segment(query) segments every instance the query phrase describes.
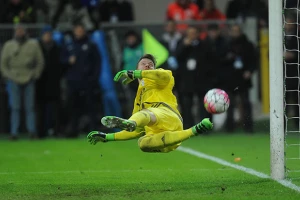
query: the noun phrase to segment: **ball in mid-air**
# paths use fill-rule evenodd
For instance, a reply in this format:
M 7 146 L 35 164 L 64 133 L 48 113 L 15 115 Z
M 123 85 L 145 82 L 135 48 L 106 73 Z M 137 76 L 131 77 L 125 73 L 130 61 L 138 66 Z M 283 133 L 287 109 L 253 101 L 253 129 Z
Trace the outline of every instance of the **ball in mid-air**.
M 230 100 L 228 94 L 223 90 L 216 88 L 209 90 L 206 94 L 204 98 L 204 106 L 207 111 L 212 114 L 216 114 L 223 113 L 227 110 L 230 104 Z

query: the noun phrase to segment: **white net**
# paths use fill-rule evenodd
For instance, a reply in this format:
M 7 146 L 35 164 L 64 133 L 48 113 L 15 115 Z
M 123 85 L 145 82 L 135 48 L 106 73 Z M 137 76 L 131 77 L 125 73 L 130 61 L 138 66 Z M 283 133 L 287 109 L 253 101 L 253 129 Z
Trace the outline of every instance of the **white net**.
M 283 47 L 284 45 L 283 53 L 284 51 L 284 92 L 285 96 L 284 100 L 285 110 L 285 148 L 286 170 L 286 177 L 290 179 L 300 179 L 300 127 L 299 123 L 300 105 L 300 100 L 299 96 L 300 88 L 300 78 L 299 67 L 300 61 L 299 54 L 300 56 L 299 41 L 299 28 L 300 30 L 299 21 L 299 0 L 294 1 L 288 0 L 283 0 L 283 24 L 284 28 L 283 30 L 284 42 Z

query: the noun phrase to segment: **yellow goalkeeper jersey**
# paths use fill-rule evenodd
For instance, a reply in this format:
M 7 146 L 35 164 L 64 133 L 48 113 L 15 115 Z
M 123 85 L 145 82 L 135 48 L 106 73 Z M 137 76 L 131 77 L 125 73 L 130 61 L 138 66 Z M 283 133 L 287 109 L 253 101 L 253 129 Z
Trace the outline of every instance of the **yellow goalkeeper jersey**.
M 151 107 L 156 107 L 163 106 L 167 107 L 174 112 L 181 118 L 180 114 L 177 108 L 178 107 L 177 100 L 173 92 L 173 88 L 175 83 L 174 78 L 170 70 L 158 69 L 153 70 L 142 70 L 142 78 L 140 81 L 139 85 L 135 99 L 134 104 L 133 114 L 143 109 Z

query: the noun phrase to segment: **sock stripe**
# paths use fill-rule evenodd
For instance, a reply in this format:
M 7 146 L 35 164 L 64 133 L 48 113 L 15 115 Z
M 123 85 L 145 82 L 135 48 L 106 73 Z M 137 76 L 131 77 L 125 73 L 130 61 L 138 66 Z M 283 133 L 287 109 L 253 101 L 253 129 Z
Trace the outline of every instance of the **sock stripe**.
M 206 130 L 202 127 L 200 128 L 201 132 L 205 132 Z
M 207 121 L 203 121 L 203 119 L 201 122 L 194 126 L 192 130 L 193 130 L 194 134 L 199 134 L 204 133 L 208 131 L 212 130 L 212 124 L 212 123 L 210 122 L 208 123 Z M 211 123 L 211 124 L 209 124 L 210 123 Z
M 202 131 L 200 127 L 196 126 L 196 129 L 197 133 L 202 133 Z
M 209 130 L 208 128 L 201 124 L 200 124 L 196 126 L 196 131 L 199 133 L 203 133 Z

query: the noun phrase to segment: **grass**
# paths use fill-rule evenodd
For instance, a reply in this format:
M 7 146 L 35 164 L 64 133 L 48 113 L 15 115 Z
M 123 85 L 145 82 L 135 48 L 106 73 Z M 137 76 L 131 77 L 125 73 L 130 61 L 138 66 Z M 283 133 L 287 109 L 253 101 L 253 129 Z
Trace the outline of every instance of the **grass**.
M 195 157 L 179 151 L 175 151 L 167 154 L 154 154 L 144 153 L 139 150 L 136 141 L 118 142 L 105 143 L 94 146 L 88 144 L 84 138 L 69 140 L 58 140 L 52 139 L 36 141 L 30 141 L 25 139 L 15 142 L 0 140 L 0 199 L 10 199 L 15 200 L 22 199 L 106 199 L 113 200 L 118 199 L 122 200 L 155 199 L 182 199 L 186 200 L 193 199 L 223 199 L 300 199 L 300 193 L 285 187 L 272 180 L 259 178 L 234 169 L 217 164 L 213 162 Z M 269 135 L 262 133 L 257 133 L 253 135 L 248 135 L 241 133 L 227 134 L 213 133 L 209 135 L 192 138 L 181 145 L 198 151 L 268 174 L 270 170 Z M 300 186 L 300 179 L 293 179 L 300 176 L 299 172 L 291 177 L 294 184 Z M 300 160 L 291 167 L 300 169 Z M 291 137 L 292 142 L 299 142 L 298 137 Z M 233 162 L 235 157 L 240 157 L 241 161 L 237 163 Z M 295 154 L 300 150 L 295 149 Z

